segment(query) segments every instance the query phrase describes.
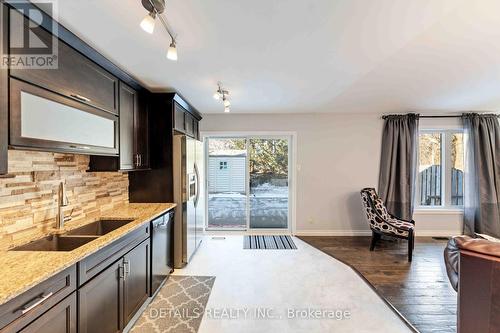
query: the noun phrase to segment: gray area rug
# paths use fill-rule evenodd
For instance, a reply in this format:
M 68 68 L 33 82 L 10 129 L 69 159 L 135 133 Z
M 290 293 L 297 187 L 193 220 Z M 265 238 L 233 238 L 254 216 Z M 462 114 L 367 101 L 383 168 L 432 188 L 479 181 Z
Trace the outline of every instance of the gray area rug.
M 276 235 L 268 235 L 264 236 L 258 235 L 249 235 L 244 237 L 244 249 L 298 249 L 290 236 Z
M 162 333 L 166 332 L 185 333 L 196 333 L 199 329 L 212 288 L 216 278 L 212 276 L 170 276 L 167 281 L 130 331 L 136 333 Z

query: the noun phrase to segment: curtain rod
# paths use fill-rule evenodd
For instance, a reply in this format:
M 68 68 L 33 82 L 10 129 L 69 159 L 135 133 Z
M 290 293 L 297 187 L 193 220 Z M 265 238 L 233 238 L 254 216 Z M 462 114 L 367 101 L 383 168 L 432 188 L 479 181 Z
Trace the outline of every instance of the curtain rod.
M 424 115 L 420 115 L 419 118 L 460 118 L 463 116 L 461 115 Z M 382 116 L 382 119 L 386 119 L 390 116 L 389 115 L 386 115 Z M 494 114 L 490 114 L 488 115 L 493 115 L 497 117 L 500 117 L 500 115 Z
M 431 115 L 427 116 L 423 115 L 419 117 L 422 118 L 459 118 L 463 116 L 460 115 L 445 115 L 441 116 L 435 115 Z

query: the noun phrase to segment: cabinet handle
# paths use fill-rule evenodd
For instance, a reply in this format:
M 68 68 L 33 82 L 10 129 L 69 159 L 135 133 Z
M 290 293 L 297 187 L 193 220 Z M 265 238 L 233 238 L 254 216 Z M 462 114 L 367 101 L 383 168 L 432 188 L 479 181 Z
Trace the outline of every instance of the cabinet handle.
M 120 265 L 118 269 L 119 269 L 119 278 L 125 280 L 124 271 L 124 266 Z
M 29 303 L 22 308 L 22 312 L 20 313 L 24 314 L 30 311 L 41 304 L 42 303 L 53 295 L 53 292 L 50 292 L 50 293 L 43 295 L 34 303 L 30 305 Z
M 142 167 L 142 154 L 139 154 L 139 166 Z
M 124 260 L 123 266 L 124 268 L 124 282 L 126 279 L 127 275 L 130 275 L 130 261 L 128 260 Z
M 90 147 L 86 146 L 81 146 L 71 145 L 69 146 L 71 149 L 84 150 L 90 150 Z
M 72 97 L 84 102 L 91 102 L 91 99 L 88 98 L 81 95 L 75 94 L 71 94 Z

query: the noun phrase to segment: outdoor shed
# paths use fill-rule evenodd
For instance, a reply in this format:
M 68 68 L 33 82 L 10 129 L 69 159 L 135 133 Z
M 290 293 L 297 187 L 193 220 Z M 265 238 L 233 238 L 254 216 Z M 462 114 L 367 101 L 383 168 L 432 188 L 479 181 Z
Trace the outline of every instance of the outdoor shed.
M 226 192 L 241 193 L 246 193 L 246 152 L 243 150 L 222 150 L 210 154 L 208 160 L 208 165 L 209 193 L 222 193 Z

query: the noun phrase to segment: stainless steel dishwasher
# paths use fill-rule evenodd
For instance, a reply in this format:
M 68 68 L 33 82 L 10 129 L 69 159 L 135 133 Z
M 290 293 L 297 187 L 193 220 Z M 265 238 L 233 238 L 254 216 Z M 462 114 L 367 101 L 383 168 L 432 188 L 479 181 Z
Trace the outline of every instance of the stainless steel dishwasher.
M 168 212 L 168 213 L 156 219 L 151 222 L 151 233 L 152 231 L 151 240 L 151 296 L 155 294 L 162 284 L 164 280 L 168 277 L 173 270 L 173 225 L 174 221 L 173 218 L 174 212 Z

